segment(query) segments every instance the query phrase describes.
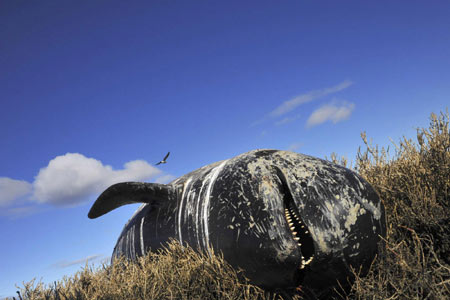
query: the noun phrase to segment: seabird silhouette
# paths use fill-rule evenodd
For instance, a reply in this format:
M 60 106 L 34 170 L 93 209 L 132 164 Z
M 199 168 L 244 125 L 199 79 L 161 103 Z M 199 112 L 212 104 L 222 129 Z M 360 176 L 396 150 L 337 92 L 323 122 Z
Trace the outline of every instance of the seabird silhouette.
M 154 165 L 157 165 L 167 163 L 166 159 L 167 159 L 170 154 L 170 152 L 168 152 L 164 158 L 159 162 Z

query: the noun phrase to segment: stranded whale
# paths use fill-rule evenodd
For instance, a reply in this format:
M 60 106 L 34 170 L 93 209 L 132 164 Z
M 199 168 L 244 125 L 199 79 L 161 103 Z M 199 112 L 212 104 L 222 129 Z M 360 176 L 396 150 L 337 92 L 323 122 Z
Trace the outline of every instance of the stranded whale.
M 348 169 L 324 160 L 292 152 L 275 150 L 253 150 L 230 159 L 210 164 L 185 175 L 167 184 L 128 182 L 115 184 L 102 193 L 89 211 L 88 218 L 96 218 L 122 205 L 133 203 L 144 203 L 135 213 L 125 226 L 114 249 L 113 258 L 123 255 L 130 259 L 134 259 L 160 247 L 172 237 L 200 251 L 221 253 L 232 266 L 243 268 L 245 274 L 253 283 L 269 289 L 290 288 L 301 285 L 323 295 L 336 286 L 337 279 L 345 286 L 351 276 L 350 267 L 361 268 L 363 274 L 367 271 L 377 251 L 377 243 L 386 232 L 384 208 L 373 188 L 361 177 Z

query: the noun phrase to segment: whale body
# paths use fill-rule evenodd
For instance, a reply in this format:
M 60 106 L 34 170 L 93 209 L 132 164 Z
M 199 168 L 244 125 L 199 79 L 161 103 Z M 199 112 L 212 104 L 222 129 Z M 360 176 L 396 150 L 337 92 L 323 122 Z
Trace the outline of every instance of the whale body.
M 124 227 L 113 252 L 112 260 L 122 255 L 133 260 L 159 248 L 172 238 L 206 253 L 222 253 L 228 263 L 243 270 L 245 275 L 253 283 L 267 289 L 287 289 L 301 286 L 315 291 L 316 295 L 325 295 L 335 287 L 338 280 L 344 287 L 352 276 L 351 267 L 366 273 L 377 252 L 377 244 L 386 233 L 384 207 L 374 189 L 362 178 L 351 170 L 324 160 L 293 152 L 276 150 L 253 150 L 229 159 L 210 164 L 187 174 L 167 184 L 136 182 L 126 182 L 113 185 L 104 191 L 95 202 L 88 214 L 89 218 L 96 218 L 122 205 L 133 203 L 143 203 Z

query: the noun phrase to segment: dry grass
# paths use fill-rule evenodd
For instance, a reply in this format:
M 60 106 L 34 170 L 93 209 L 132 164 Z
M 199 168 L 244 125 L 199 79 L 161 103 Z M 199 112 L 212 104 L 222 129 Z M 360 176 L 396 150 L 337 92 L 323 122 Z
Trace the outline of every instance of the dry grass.
M 346 295 L 336 294 L 337 299 L 450 299 L 450 145 L 449 116 L 448 111 L 439 115 L 431 115 L 429 129 L 417 129 L 417 142 L 404 138 L 395 147 L 395 155 L 390 159 L 388 149 L 374 147 L 367 141 L 366 134 L 361 134 L 366 146 L 366 151 L 359 150 L 354 169 L 373 185 L 378 192 L 386 208 L 387 236 L 380 248 L 380 254 L 374 262 L 368 275 L 363 278 L 357 276 L 350 293 Z M 111 266 L 104 265 L 96 271 L 87 267 L 70 278 L 66 278 L 46 288 L 42 283 L 29 282 L 24 284 L 19 297 L 27 300 L 42 299 L 255 299 L 281 299 L 280 295 L 266 293 L 258 287 L 250 285 L 240 273 L 229 266 L 220 255 L 209 257 L 173 242 L 157 253 L 151 253 L 134 264 L 123 260 Z M 338 160 L 333 154 L 330 160 L 345 165 L 345 159 Z
M 51 300 L 68 299 L 101 299 L 116 300 L 131 299 L 135 300 L 142 299 L 226 299 L 271 299 L 275 300 L 282 298 L 276 295 L 269 295 L 259 288 L 248 284 L 242 276 L 223 260 L 223 256 L 217 255 L 210 257 L 201 253 L 197 253 L 189 247 L 182 247 L 177 241 L 171 241 L 167 246 L 156 253 L 150 253 L 145 257 L 141 257 L 136 264 L 124 259 L 117 260 L 113 265 L 104 265 L 96 270 L 86 267 L 72 277 L 66 277 L 52 286 L 45 287 L 42 282 L 36 283 L 32 281 L 24 284 L 19 297 L 28 300 L 47 299 Z
M 373 264 L 370 273 L 364 278 L 357 277 L 350 294 L 342 297 L 346 299 L 450 299 L 450 145 L 449 116 L 448 111 L 439 115 L 431 114 L 429 129 L 417 128 L 417 143 L 404 137 L 397 146 L 394 142 L 395 152 L 393 159 L 389 157 L 389 149 L 374 147 L 367 141 L 366 134 L 361 134 L 367 148 L 363 153 L 359 150 L 355 168 L 378 192 L 386 208 L 387 235 L 383 247 L 380 247 L 380 254 Z M 335 155 L 332 159 L 336 162 L 346 163 L 345 159 L 337 160 Z

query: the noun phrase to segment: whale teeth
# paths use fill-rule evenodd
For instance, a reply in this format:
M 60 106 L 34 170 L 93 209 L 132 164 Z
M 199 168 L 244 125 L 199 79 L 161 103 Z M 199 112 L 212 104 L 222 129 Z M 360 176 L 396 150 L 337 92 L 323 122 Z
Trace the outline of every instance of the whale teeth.
M 295 240 L 296 241 L 300 240 L 299 233 L 299 229 L 304 227 L 303 223 L 294 211 L 290 207 L 286 207 L 288 208 L 285 208 L 285 215 L 287 222 Z
M 302 261 L 300 266 L 299 269 L 303 269 L 313 261 L 314 255 L 312 256 L 307 260 L 305 262 L 304 258 L 305 259 L 302 255 Z
M 301 258 L 301 262 L 299 268 L 301 270 L 305 269 L 313 260 L 313 256 L 311 252 L 311 247 L 307 246 L 312 242 L 310 235 L 309 237 L 309 232 L 304 222 L 300 218 L 292 207 L 288 204 L 285 208 L 285 213 L 286 221 L 292 234 L 293 239 L 297 244 L 302 255 Z
M 305 269 L 312 262 L 314 258 L 314 250 L 313 241 L 307 228 L 305 223 L 301 220 L 299 216 L 290 204 L 290 202 L 286 202 L 285 211 L 286 222 L 288 225 L 294 240 L 297 244 L 300 249 L 300 254 L 302 254 L 300 266 L 298 268 L 301 270 Z
M 313 260 L 314 256 L 311 256 L 305 263 L 304 261 L 304 265 L 306 265 L 310 264 Z

